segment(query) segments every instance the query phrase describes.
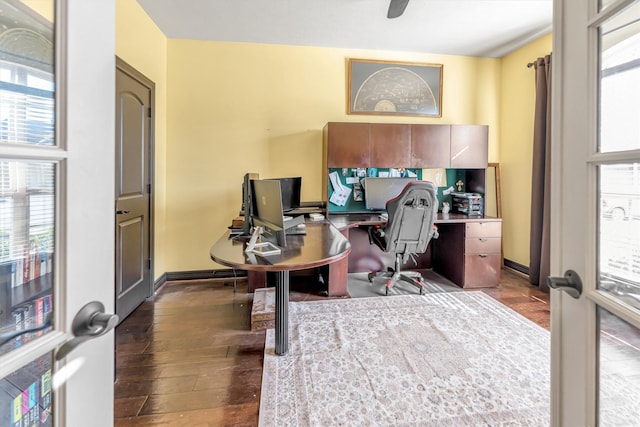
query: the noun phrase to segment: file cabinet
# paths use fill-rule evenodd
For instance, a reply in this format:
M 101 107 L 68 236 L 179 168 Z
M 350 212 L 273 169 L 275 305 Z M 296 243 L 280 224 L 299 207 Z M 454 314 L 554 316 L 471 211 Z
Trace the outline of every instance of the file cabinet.
M 439 223 L 438 228 L 440 236 L 434 243 L 433 253 L 435 270 L 455 283 L 465 289 L 498 286 L 500 280 L 501 260 L 501 234 L 502 224 L 499 218 L 483 218 L 476 221 L 469 221 L 457 223 Z

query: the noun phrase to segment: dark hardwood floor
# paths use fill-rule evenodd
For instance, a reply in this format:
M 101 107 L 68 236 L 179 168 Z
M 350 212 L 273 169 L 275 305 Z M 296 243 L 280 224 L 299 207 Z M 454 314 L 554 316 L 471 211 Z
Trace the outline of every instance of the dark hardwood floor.
M 265 331 L 250 332 L 251 294 L 246 293 L 247 285 L 245 280 L 239 280 L 234 294 L 232 280 L 217 279 L 166 283 L 152 300 L 144 303 L 116 328 L 116 381 L 114 386 L 115 406 L 115 426 L 143 425 L 148 426 L 257 426 L 258 418 Z M 511 270 L 504 269 L 499 288 L 482 289 L 488 294 L 543 327 L 549 329 L 549 295 L 529 285 L 525 276 Z M 291 301 L 328 299 L 319 295 L 322 289 L 302 289 L 292 286 Z

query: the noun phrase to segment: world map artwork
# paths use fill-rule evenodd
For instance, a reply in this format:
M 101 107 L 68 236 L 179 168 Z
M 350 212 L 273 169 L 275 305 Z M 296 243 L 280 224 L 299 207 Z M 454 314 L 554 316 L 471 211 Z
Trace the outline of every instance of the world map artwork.
M 387 67 L 373 73 L 358 87 L 353 103 L 353 111 L 372 111 L 384 113 L 397 113 L 438 115 L 439 111 L 436 98 L 430 86 L 424 79 L 414 72 L 405 68 L 397 67 Z

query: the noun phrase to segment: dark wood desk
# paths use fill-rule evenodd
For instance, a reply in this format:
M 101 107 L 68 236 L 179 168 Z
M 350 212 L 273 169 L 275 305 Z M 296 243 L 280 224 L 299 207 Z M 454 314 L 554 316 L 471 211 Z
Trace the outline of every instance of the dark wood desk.
M 464 288 L 495 287 L 499 283 L 502 260 L 501 253 L 501 218 L 477 217 L 453 213 L 444 214 L 439 213 L 436 222 L 440 237 L 432 241 L 427 252 L 418 257 L 418 268 L 431 268 L 438 273 Z M 348 273 L 360 272 L 379 271 L 393 264 L 393 255 L 383 252 L 377 246 L 369 244 L 367 226 L 383 225 L 385 221 L 378 214 L 364 213 L 351 213 L 347 214 L 330 214 L 329 219 L 349 240 L 352 246 L 352 251 L 348 261 Z M 410 264 L 406 268 L 413 269 L 416 265 Z
M 289 271 L 300 270 L 338 263 L 346 259 L 351 250 L 349 241 L 333 225 L 326 221 L 316 222 L 306 221 L 307 235 L 287 235 L 287 246 L 283 248 L 281 254 L 263 257 L 258 255 L 245 253 L 246 239 L 231 239 L 229 232 L 224 233 L 214 244 L 210 250 L 210 257 L 217 263 L 238 269 L 250 271 L 265 272 L 276 272 L 275 330 L 275 352 L 279 355 L 287 354 L 288 348 L 288 314 L 289 292 Z M 337 274 L 344 274 L 343 278 L 336 276 L 332 280 L 343 282 L 346 289 L 346 267 L 335 269 Z

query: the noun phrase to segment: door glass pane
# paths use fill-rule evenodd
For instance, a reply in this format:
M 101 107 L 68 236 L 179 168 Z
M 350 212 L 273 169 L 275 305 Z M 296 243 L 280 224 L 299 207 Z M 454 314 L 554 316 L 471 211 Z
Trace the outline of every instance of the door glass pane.
M 623 164 L 603 165 L 599 166 L 600 206 L 599 237 L 598 257 L 599 261 L 599 289 L 609 292 L 629 304 L 640 309 L 640 162 Z
M 599 152 L 607 152 L 640 149 L 640 1 L 604 23 L 600 30 L 600 110 L 599 114 L 600 126 Z
M 24 3 L 17 1 L 0 0 L 0 143 L 39 145 L 51 146 L 55 144 L 54 131 L 54 44 L 52 18 L 53 14 L 53 2 L 49 0 L 35 0 Z
M 52 426 L 52 373 L 53 357 L 52 353 L 48 353 L 0 380 L 0 426 L 25 427 Z
M 55 180 L 55 164 L 51 162 L 36 162 L 0 159 L 0 337 L 0 355 L 50 331 L 47 325 L 48 315 L 53 312 L 53 297 L 52 293 L 54 254 Z M 37 329 L 39 330 L 13 337 L 17 331 Z
M 599 344 L 599 406 L 600 410 L 599 421 L 599 426 L 628 426 L 637 425 L 640 418 L 640 330 L 601 308 L 598 308 L 598 316 L 600 325 Z
M 612 4 L 615 3 L 616 0 L 599 0 L 599 11 L 601 11 L 605 9 Z

